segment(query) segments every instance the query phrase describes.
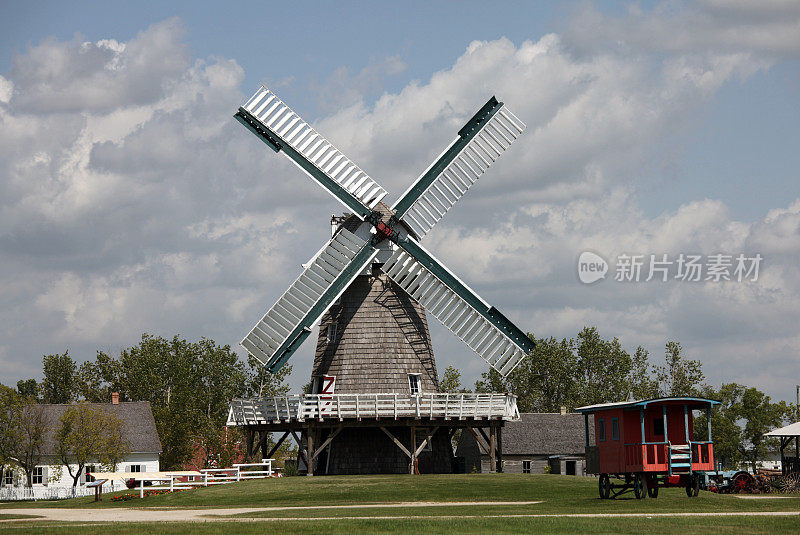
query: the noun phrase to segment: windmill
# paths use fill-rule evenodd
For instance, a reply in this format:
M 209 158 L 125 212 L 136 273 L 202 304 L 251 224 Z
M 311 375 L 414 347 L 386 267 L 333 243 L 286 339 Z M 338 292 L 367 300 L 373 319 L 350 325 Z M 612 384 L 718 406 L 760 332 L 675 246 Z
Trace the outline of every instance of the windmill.
M 282 367 L 322 320 L 314 368 L 317 419 L 322 422 L 334 400 L 340 408 L 343 394 L 355 395 L 355 414 L 360 422 L 358 394 L 375 393 L 375 418 L 380 418 L 378 393 L 395 393 L 395 421 L 398 417 L 397 394 L 405 390 L 417 407 L 410 424 L 412 431 L 421 423 L 421 392 L 439 393 L 425 312 L 432 315 L 499 373 L 506 377 L 533 348 L 533 342 L 505 316 L 479 296 L 419 243 L 424 237 L 525 129 L 525 125 L 493 96 L 473 116 L 444 151 L 390 207 L 382 202 L 388 192 L 314 129 L 269 89 L 262 86 L 233 116 L 273 150 L 284 155 L 346 207 L 350 214 L 334 229 L 333 236 L 304 266 L 303 272 L 242 340 L 241 345 L 272 374 Z M 338 330 L 353 333 L 359 325 L 361 339 L 370 341 L 358 351 L 343 349 Z M 381 425 L 381 430 L 416 463 L 419 453 L 413 431 L 409 448 Z M 300 426 L 306 440 L 296 438 L 313 465 L 313 430 Z M 261 407 L 282 422 L 283 408 L 276 399 L 273 407 Z M 287 398 L 285 416 L 300 422 L 304 399 L 298 400 L 298 417 L 294 417 Z M 343 428 L 329 429 L 323 450 Z M 420 440 L 429 450 L 434 443 L 433 432 Z M 508 409 L 508 399 L 501 419 L 513 417 L 516 407 Z M 350 442 L 358 443 L 366 431 L 352 432 Z M 231 410 L 249 423 L 242 405 L 237 411 Z M 473 415 L 478 422 L 479 400 L 475 398 Z M 434 419 L 434 398 L 430 397 L 430 418 Z M 494 449 L 495 440 L 483 435 Z M 439 447 L 449 443 L 444 439 L 438 440 Z M 462 405 L 458 418 L 465 418 Z M 337 441 L 347 442 L 344 434 Z M 488 419 L 495 415 L 490 407 Z

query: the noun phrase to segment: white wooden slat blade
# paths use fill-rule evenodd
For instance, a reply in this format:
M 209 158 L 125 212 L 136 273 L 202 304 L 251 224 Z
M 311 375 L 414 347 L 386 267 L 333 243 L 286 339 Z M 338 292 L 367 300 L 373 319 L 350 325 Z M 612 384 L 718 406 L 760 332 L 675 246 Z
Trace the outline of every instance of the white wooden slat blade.
M 275 134 L 282 142 L 291 147 L 304 157 L 322 173 L 345 189 L 345 191 L 333 192 L 330 185 L 325 187 L 335 196 L 345 195 L 347 190 L 364 206 L 370 209 L 387 194 L 386 190 L 365 173 L 312 127 L 270 90 L 261 86 L 246 104 L 244 109 Z M 349 165 L 353 170 L 345 175 L 362 175 L 359 179 L 359 189 L 346 186 L 343 182 L 348 176 L 338 174 Z
M 410 226 L 420 238 L 432 228 L 469 188 L 513 142 L 523 131 L 526 126 L 503 105 L 490 119 L 483 124 L 478 132 L 451 162 L 416 200 L 405 213 L 402 219 Z M 445 196 L 447 202 L 434 194 L 438 191 L 440 195 L 446 191 L 454 197 Z M 440 206 L 444 208 L 443 213 Z
M 346 270 L 356 254 L 351 249 L 361 245 L 360 249 L 366 246 L 366 242 L 345 229 L 340 229 L 336 236 L 312 260 L 309 266 L 294 282 L 242 341 L 242 345 L 255 357 L 264 364 L 270 360 L 281 346 L 326 293 L 335 279 Z M 319 275 L 320 270 L 330 278 L 322 280 Z M 317 285 L 318 290 L 314 291 L 310 285 Z M 343 255 L 340 250 L 346 251 L 348 256 Z M 324 287 L 318 285 L 324 283 Z

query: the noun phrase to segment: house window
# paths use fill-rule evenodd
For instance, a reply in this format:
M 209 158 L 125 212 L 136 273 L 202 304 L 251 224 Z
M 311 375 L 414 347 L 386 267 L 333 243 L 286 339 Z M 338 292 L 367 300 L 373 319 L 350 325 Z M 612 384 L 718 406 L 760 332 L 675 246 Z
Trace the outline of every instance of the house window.
M 421 381 L 420 374 L 409 374 L 408 376 L 411 395 L 421 395 Z
M 664 437 L 664 423 L 663 418 L 659 417 L 653 419 L 653 436 Z
M 44 467 L 40 466 L 36 466 L 33 471 L 32 476 L 32 484 L 38 484 L 40 485 L 44 483 Z
M 529 460 L 523 460 L 522 463 L 522 473 L 525 474 L 530 474 L 531 472 L 531 461 Z
M 618 418 L 614 417 L 616 418 L 612 418 L 612 440 L 618 441 L 619 439 L 619 422 Z
M 85 475 L 85 479 L 87 483 L 94 482 L 95 478 L 92 474 L 99 471 L 96 465 L 86 465 L 84 471 Z
M 327 328 L 326 337 L 327 343 L 333 343 L 336 341 L 337 331 L 337 323 L 328 323 Z
M 14 473 L 12 469 L 6 467 L 4 475 L 3 482 L 6 486 L 13 486 L 14 480 Z
M 606 435 L 605 430 L 605 420 L 601 418 L 601 419 L 598 420 L 598 440 L 600 441 L 604 441 L 606 440 L 605 435 Z
M 131 464 L 133 465 L 129 465 L 128 473 L 129 472 L 143 472 L 143 468 L 142 465 L 136 464 Z

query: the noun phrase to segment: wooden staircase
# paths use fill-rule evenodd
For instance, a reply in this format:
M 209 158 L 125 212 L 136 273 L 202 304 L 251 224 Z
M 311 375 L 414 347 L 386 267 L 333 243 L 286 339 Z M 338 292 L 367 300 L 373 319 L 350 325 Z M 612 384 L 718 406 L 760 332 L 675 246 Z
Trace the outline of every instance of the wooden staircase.
M 687 444 L 681 445 L 674 445 L 670 443 L 669 446 L 669 475 L 678 474 L 691 474 L 692 472 L 691 445 Z

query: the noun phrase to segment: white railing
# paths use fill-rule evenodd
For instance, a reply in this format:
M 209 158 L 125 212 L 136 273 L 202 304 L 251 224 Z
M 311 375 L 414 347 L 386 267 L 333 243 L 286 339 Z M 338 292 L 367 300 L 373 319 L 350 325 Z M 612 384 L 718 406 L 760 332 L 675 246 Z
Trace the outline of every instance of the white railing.
M 4 487 L 0 488 L 0 501 L 57 500 L 88 496 L 94 494 L 94 489 L 82 486 L 76 487 Z
M 314 394 L 246 399 L 235 399 L 231 401 L 227 425 L 235 426 L 308 420 L 383 419 L 397 419 L 401 418 L 458 420 L 477 419 L 491 419 L 514 420 L 519 418 L 516 396 L 508 394 L 436 393 L 432 394 L 410 395 L 387 393 L 361 394 Z
M 199 471 L 203 474 L 202 484 L 205 486 L 222 484 L 251 479 L 261 479 L 275 476 L 278 469 L 272 469 L 272 463 L 273 459 L 263 459 L 261 463 L 245 463 L 233 464 L 231 468 L 209 469 L 203 469 Z M 249 467 L 259 467 L 265 469 L 259 470 L 242 470 Z

